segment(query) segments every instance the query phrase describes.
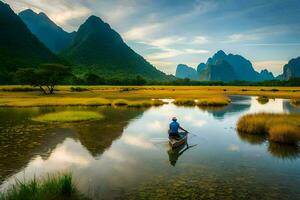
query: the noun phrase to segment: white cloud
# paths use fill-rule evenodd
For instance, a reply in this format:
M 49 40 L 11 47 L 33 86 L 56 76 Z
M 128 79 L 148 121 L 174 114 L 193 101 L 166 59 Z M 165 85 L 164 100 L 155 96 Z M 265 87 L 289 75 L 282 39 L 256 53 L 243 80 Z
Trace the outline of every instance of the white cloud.
M 167 47 L 171 45 L 178 44 L 186 42 L 186 38 L 185 37 L 175 36 L 171 36 L 167 37 L 164 37 L 151 40 L 143 41 L 138 43 L 142 43 L 151 46 L 159 48 L 163 50 L 163 49 L 167 49 Z
M 228 147 L 228 150 L 234 152 L 236 152 L 240 151 L 240 147 L 236 145 L 232 144 L 231 143 Z
M 91 12 L 88 8 L 82 7 L 79 8 L 70 10 L 65 10 L 62 12 L 58 14 L 57 12 L 53 12 L 49 14 L 49 17 L 59 25 L 64 27 L 68 30 L 72 30 L 73 28 L 72 26 L 68 24 L 68 21 L 73 19 L 80 18 L 88 16 Z
M 86 6 L 81 2 L 77 2 L 69 0 L 63 0 L 65 1 L 57 0 L 45 0 L 41 1 L 25 0 L 21 0 L 17 1 L 13 0 L 6 0 L 6 2 L 10 4 L 16 12 L 19 12 L 25 9 L 29 8 L 39 13 L 39 12 L 43 12 L 47 14 L 51 19 L 52 20 L 60 26 L 69 31 L 77 30 L 78 26 L 78 25 L 82 23 L 82 21 L 80 21 L 75 27 L 72 23 L 68 23 L 72 20 L 74 20 L 78 19 L 82 20 L 83 17 L 86 18 L 92 13 L 92 10 Z
M 228 38 L 226 42 L 237 42 L 252 41 L 258 40 L 260 38 L 256 35 L 252 34 L 233 34 L 229 36 L 228 37 Z
M 153 53 L 146 56 L 150 61 L 171 58 L 178 56 L 186 55 L 197 54 L 208 54 L 209 52 L 208 50 L 194 49 L 176 49 L 168 48 L 170 49 L 165 48 L 162 52 Z
M 208 42 L 208 38 L 204 36 L 197 36 L 193 38 L 195 39 L 191 42 L 193 43 L 198 44 L 206 44 Z
M 194 49 L 184 49 L 183 52 L 185 54 L 207 54 L 210 52 L 208 50 Z
M 146 140 L 143 138 L 135 136 L 134 136 L 127 135 L 122 137 L 122 140 L 125 144 L 141 148 L 146 149 L 152 149 L 156 147 L 151 142 Z
M 133 28 L 123 34 L 124 39 L 127 40 L 143 40 L 149 36 L 150 35 L 156 32 L 160 29 L 161 25 L 162 24 L 156 23 L 152 24 L 149 24 L 149 25 L 133 27 Z

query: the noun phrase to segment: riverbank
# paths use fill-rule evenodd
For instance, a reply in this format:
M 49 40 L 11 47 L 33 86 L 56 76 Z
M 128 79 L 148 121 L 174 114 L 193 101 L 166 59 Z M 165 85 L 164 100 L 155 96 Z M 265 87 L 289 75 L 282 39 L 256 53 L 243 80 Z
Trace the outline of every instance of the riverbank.
M 240 95 L 263 96 L 270 98 L 283 98 L 296 100 L 300 99 L 300 87 L 254 87 L 250 86 L 246 87 L 236 86 L 82 86 L 78 87 L 74 86 L 61 86 L 56 87 L 57 90 L 54 95 L 44 95 L 35 89 L 28 86 L 0 86 L 0 107 L 23 107 L 46 106 L 94 106 L 111 105 L 113 101 L 121 99 L 129 101 L 148 101 L 152 99 L 176 99 L 180 98 L 197 99 L 205 98 L 216 99 L 231 95 Z M 74 87 L 79 88 L 74 91 Z
M 73 181 L 71 174 L 65 174 L 61 175 L 53 176 L 49 175 L 43 179 L 36 180 L 38 179 L 34 178 L 33 180 L 26 182 L 16 180 L 16 183 L 6 192 L 0 194 L 0 200 L 47 200 L 58 199 L 81 200 L 86 200 L 89 198 L 84 197 L 77 189 Z

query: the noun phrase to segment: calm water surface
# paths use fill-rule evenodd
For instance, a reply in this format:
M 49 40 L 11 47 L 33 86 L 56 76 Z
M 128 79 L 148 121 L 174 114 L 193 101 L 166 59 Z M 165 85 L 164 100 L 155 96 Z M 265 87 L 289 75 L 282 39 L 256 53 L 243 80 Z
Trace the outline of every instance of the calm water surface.
M 285 113 L 300 112 L 300 110 L 290 105 L 287 100 L 279 99 L 274 99 L 263 105 L 257 102 L 255 97 L 233 96 L 231 105 L 223 109 L 213 110 L 204 110 L 197 107 L 177 107 L 171 103 L 160 107 L 145 109 L 133 109 L 101 107 L 97 108 L 78 107 L 74 108 L 0 108 L 0 187 L 4 192 L 16 179 L 29 180 L 35 176 L 44 176 L 50 173 L 65 172 L 72 172 L 79 189 L 88 196 L 97 199 L 230 199 L 300 199 L 300 151 L 298 146 L 283 146 L 268 142 L 265 138 L 261 137 L 238 134 L 235 129 L 237 120 L 246 113 L 267 112 Z M 94 110 L 103 113 L 106 118 L 100 121 L 65 124 L 46 124 L 30 121 L 32 117 L 42 114 L 62 110 Z M 168 124 L 172 116 L 177 116 L 181 125 L 191 132 L 188 141 L 188 145 L 176 150 L 171 150 L 168 144 L 167 135 Z

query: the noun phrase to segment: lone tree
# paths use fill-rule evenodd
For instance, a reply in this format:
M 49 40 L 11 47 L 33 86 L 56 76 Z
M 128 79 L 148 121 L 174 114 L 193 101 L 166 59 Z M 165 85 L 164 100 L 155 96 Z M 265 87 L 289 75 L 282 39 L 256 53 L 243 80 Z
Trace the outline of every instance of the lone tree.
M 44 94 L 53 94 L 54 92 L 54 87 L 58 84 L 63 82 L 67 77 L 71 75 L 71 68 L 58 64 L 44 64 L 46 65 L 42 65 L 36 69 L 32 68 L 21 69 L 16 72 L 16 79 L 22 84 L 27 84 L 35 87 L 39 87 Z

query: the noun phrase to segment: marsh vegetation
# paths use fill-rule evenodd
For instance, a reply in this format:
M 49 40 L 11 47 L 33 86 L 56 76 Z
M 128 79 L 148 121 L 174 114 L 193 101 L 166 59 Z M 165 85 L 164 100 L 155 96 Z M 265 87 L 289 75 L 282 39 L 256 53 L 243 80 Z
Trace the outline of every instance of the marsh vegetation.
M 300 114 L 274 114 L 260 113 L 258 114 L 250 114 L 246 115 L 239 119 L 237 126 L 237 130 L 242 133 L 251 134 L 256 134 L 267 135 L 270 141 L 281 143 L 293 144 L 297 144 L 300 140 Z
M 229 97 L 225 96 L 212 96 L 210 97 L 205 97 L 197 99 L 185 99 L 183 98 L 175 99 L 174 104 L 180 106 L 191 106 L 208 107 L 221 107 L 229 105 L 231 101 Z

